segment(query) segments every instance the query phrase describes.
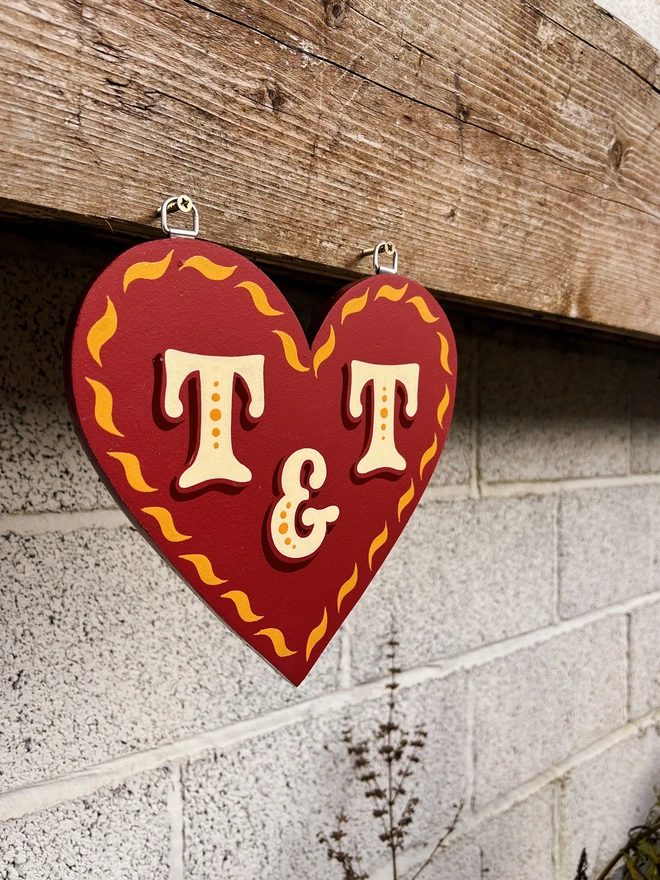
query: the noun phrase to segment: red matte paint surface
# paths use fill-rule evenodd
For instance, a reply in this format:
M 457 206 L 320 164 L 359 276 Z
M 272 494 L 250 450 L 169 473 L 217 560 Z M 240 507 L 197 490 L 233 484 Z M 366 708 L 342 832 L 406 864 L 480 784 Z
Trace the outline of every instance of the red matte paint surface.
M 66 372 L 70 407 L 82 441 L 109 488 L 146 537 L 201 598 L 250 645 L 295 685 L 301 682 L 368 585 L 402 531 L 429 480 L 446 439 L 453 408 L 457 369 L 455 342 L 447 318 L 433 297 L 413 280 L 393 275 L 372 276 L 343 291 L 324 319 L 310 349 L 297 318 L 273 283 L 246 258 L 216 245 L 198 240 L 177 239 L 148 242 L 125 252 L 106 269 L 85 295 L 72 319 Z M 251 422 L 245 418 L 245 391 L 235 382 L 232 425 L 234 454 L 253 472 L 252 482 L 242 487 L 214 483 L 182 493 L 175 484 L 195 450 L 198 432 L 194 409 L 201 403 L 195 377 L 189 379 L 182 418 L 176 423 L 163 417 L 161 356 L 169 348 L 207 355 L 264 355 L 264 416 Z M 384 364 L 420 363 L 418 412 L 410 421 L 402 415 L 403 392 L 396 393 L 395 444 L 407 463 L 406 473 L 355 478 L 353 469 L 365 450 L 371 426 L 372 388 L 364 391 L 365 416 L 355 423 L 347 415 L 347 372 L 352 359 Z M 285 563 L 275 556 L 266 537 L 268 513 L 280 495 L 277 479 L 282 460 L 301 447 L 314 447 L 325 457 L 329 475 L 308 504 L 318 508 L 336 504 L 341 512 L 315 556 L 305 562 Z M 116 310 L 118 328 L 100 349 L 101 366 L 92 358 L 87 334 L 108 309 L 108 297 Z M 106 431 L 95 419 L 95 393 L 87 379 L 100 383 L 112 394 L 112 419 L 122 438 Z M 144 481 L 158 491 L 144 493 L 130 487 L 123 465 L 108 452 L 136 455 Z M 163 277 L 133 279 L 124 290 L 125 271 L 138 262 L 159 262 L 174 251 Z M 225 280 L 211 280 L 183 262 L 197 254 L 235 271 Z M 145 507 L 166 508 L 185 541 L 168 541 L 155 518 L 143 512 Z M 186 553 L 206 556 L 222 585 L 206 586 L 192 562 L 179 558 Z M 245 281 L 256 282 L 265 292 L 269 307 L 283 315 L 262 315 L 247 290 L 236 286 Z M 306 372 L 297 371 L 287 361 L 277 330 L 290 334 Z M 222 597 L 230 591 L 244 592 L 258 621 L 242 620 L 234 599 Z M 312 357 L 329 338 L 332 325 L 337 345 L 315 374 Z M 358 583 L 337 608 L 339 590 L 358 566 Z M 397 301 L 374 296 L 385 285 L 398 290 L 407 284 L 406 293 Z M 341 317 L 345 304 L 369 292 L 364 309 Z M 369 550 L 387 524 L 387 538 L 368 563 Z M 398 504 L 414 481 L 414 497 L 398 517 Z M 420 462 L 436 436 L 437 447 L 420 476 Z M 429 313 L 426 321 L 411 298 L 421 298 Z M 289 654 L 277 655 L 278 629 Z M 440 333 L 449 343 L 443 368 Z M 438 408 L 448 392 L 449 399 L 439 424 Z M 415 590 L 414 580 L 400 589 Z

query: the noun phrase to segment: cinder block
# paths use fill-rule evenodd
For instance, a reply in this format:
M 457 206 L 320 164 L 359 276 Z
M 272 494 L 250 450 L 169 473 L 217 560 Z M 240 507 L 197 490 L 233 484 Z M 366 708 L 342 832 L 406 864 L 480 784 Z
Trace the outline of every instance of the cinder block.
M 631 472 L 636 473 L 660 473 L 660 359 L 655 352 L 638 352 L 631 366 L 630 383 L 631 409 Z
M 69 880 L 73 877 L 108 878 L 115 880 L 161 880 L 168 876 L 170 855 L 170 834 L 167 807 L 167 787 L 171 784 L 165 769 L 130 779 L 114 789 L 106 788 L 86 797 L 0 824 L 0 879 L 9 880 Z
M 586 846 L 590 869 L 589 876 L 600 870 L 625 842 L 630 828 L 643 823 L 655 798 L 652 786 L 660 784 L 660 743 L 656 729 L 649 729 L 644 735 L 631 737 L 570 772 L 564 780 L 560 813 L 562 818 L 561 829 L 562 869 L 558 880 L 573 880 L 581 851 Z
M 648 487 L 626 487 L 613 489 L 598 489 L 571 493 L 561 497 L 559 523 L 559 575 L 560 615 L 566 619 L 652 590 L 651 525 L 652 488 Z
M 481 477 L 488 482 L 541 480 L 627 474 L 629 461 L 628 438 L 627 351 L 621 345 L 593 342 L 563 335 L 519 329 L 499 330 L 491 326 L 479 342 L 479 464 Z
M 0 645 L 0 704 L 3 708 L 0 729 L 0 790 L 22 785 L 109 759 L 265 713 L 335 689 L 338 680 L 339 640 L 333 642 L 301 688 L 294 689 L 216 618 L 131 528 L 0 539 L 0 618 L 4 624 Z
M 660 631 L 660 602 L 635 609 L 630 615 L 630 709 L 633 719 L 660 707 L 660 641 L 657 636 Z
M 455 335 L 458 354 L 458 377 L 454 412 L 447 441 L 428 487 L 468 484 L 470 480 L 471 454 L 472 450 L 470 403 L 472 377 L 473 373 L 473 336 L 464 331 L 457 331 Z
M 383 644 L 393 618 L 401 634 L 402 665 L 411 667 L 547 625 L 551 621 L 554 583 L 556 498 L 530 498 L 430 503 L 418 508 L 390 557 L 350 618 L 354 672 L 358 680 L 374 679 L 382 674 Z
M 555 880 L 554 849 L 554 811 L 555 791 L 549 786 L 536 795 L 511 808 L 505 813 L 490 820 L 474 834 L 481 854 L 481 876 L 490 880 L 510 880 L 515 877 L 543 880 Z
M 532 778 L 604 736 L 626 720 L 625 642 L 625 619 L 609 618 L 520 651 L 474 670 L 475 708 L 476 796 L 480 806 Z
M 330 832 L 336 826 L 335 815 L 342 809 L 349 817 L 347 846 L 358 846 L 367 871 L 383 859 L 383 844 L 377 838 L 383 827 L 370 815 L 374 800 L 364 798 L 364 785 L 356 780 L 340 732 L 350 726 L 358 739 L 377 721 L 388 719 L 385 698 L 289 727 L 188 764 L 183 770 L 186 880 L 227 880 L 269 876 L 269 880 L 289 880 L 293 877 L 337 878 L 338 865 L 328 862 L 325 848 L 316 841 L 318 831 Z M 408 789 L 421 799 L 413 826 L 409 843 L 425 839 L 434 840 L 449 822 L 465 787 L 463 749 L 465 731 L 463 675 L 442 681 L 431 681 L 401 692 L 401 719 L 409 730 L 422 720 L 429 729 L 428 747 Z
M 17 236 L 3 234 L 0 245 L 3 258 L 0 276 L 0 453 L 0 512 L 82 510 L 115 506 L 110 495 L 100 482 L 74 434 L 64 398 L 62 360 L 63 341 L 69 314 L 80 292 L 111 255 L 90 249 L 83 255 L 76 249 L 40 243 L 39 247 Z

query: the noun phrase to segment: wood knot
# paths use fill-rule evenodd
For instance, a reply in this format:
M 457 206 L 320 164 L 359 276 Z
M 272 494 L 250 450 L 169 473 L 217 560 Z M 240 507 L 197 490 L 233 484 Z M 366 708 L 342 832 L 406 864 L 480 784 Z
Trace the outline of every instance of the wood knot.
M 614 137 L 612 140 L 608 149 L 608 163 L 612 171 L 616 173 L 618 172 L 622 163 L 624 155 L 624 147 L 622 142 L 618 138 Z
M 347 8 L 346 0 L 323 0 L 326 23 L 331 27 L 340 27 L 346 14 Z
M 276 112 L 282 110 L 287 101 L 287 99 L 281 87 L 275 81 L 264 81 L 253 97 L 256 102 L 264 106 L 269 107 Z
M 457 117 L 461 122 L 465 122 L 469 119 L 470 115 L 470 109 L 459 101 L 457 103 Z

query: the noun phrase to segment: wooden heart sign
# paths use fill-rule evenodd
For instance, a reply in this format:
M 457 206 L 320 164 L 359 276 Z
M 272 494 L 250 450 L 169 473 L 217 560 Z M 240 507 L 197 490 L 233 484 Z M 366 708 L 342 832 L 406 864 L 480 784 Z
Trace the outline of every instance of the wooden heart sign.
M 374 275 L 340 292 L 328 308 L 310 344 L 283 295 L 257 267 L 239 254 L 207 242 L 185 239 L 164 239 L 136 246 L 116 259 L 91 286 L 72 317 L 67 348 L 67 385 L 70 410 L 80 436 L 105 483 L 142 533 L 218 616 L 295 685 L 299 685 L 381 566 L 420 499 L 443 447 L 452 415 L 457 369 L 455 345 L 447 318 L 432 296 L 415 281 L 396 275 Z

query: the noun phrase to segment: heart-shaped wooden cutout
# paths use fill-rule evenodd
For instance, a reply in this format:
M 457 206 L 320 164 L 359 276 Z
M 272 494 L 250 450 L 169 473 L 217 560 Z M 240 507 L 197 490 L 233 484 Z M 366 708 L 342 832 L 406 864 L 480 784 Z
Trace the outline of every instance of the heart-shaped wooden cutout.
M 300 324 L 282 294 L 256 266 L 237 253 L 204 241 L 176 239 L 148 242 L 123 253 L 100 276 L 83 297 L 71 321 L 67 351 L 67 387 L 71 412 L 80 436 L 101 476 L 141 532 L 215 613 L 289 680 L 298 686 L 375 575 L 419 501 L 443 447 L 452 416 L 457 368 L 455 344 L 447 318 L 432 296 L 415 281 L 396 275 L 371 276 L 336 295 L 309 347 Z

